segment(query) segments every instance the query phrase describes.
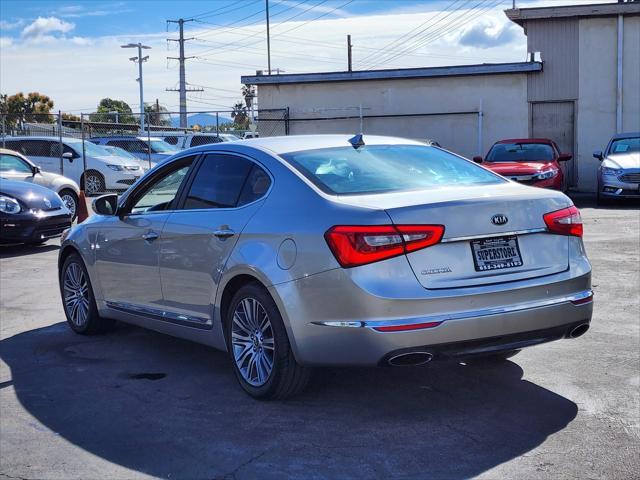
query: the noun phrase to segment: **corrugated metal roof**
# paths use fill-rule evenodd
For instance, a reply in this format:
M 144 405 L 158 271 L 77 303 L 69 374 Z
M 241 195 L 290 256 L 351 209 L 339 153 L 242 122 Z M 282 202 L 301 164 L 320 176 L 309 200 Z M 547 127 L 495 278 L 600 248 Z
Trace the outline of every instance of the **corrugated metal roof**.
M 593 16 L 640 15 L 640 2 L 636 1 L 634 2 L 595 4 L 571 5 L 562 5 L 549 7 L 505 9 L 506 16 L 511 20 L 521 25 L 530 20 L 566 18 L 575 18 Z
M 241 76 L 241 82 L 245 84 L 254 84 L 258 85 L 333 82 L 377 80 L 461 76 L 487 75 L 537 72 L 542 70 L 542 62 L 518 62 L 512 63 L 488 64 L 434 67 L 397 69 L 335 72 L 271 75 L 263 75 Z

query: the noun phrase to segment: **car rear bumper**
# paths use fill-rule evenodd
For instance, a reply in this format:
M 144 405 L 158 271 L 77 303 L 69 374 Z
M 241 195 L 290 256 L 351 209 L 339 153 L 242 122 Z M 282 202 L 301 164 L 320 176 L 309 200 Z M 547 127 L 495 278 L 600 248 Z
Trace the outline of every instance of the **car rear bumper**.
M 71 227 L 71 214 L 60 214 L 60 210 L 51 212 L 42 212 L 38 215 L 27 213 L 15 215 L 7 215 L 0 217 L 0 243 L 29 243 L 42 241 L 60 236 L 64 230 Z
M 365 291 L 349 279 L 349 274 L 340 269 L 311 276 L 305 279 L 274 286 L 270 289 L 283 315 L 294 352 L 299 363 L 312 366 L 333 365 L 377 365 L 398 352 L 417 349 L 424 352 L 427 346 L 434 358 L 461 354 L 468 350 L 469 342 L 489 341 L 494 351 L 521 348 L 528 345 L 513 347 L 513 337 L 528 332 L 535 332 L 557 329 L 556 333 L 541 337 L 534 333 L 531 339 L 542 339 L 528 344 L 540 343 L 565 337 L 568 331 L 576 325 L 590 322 L 592 315 L 590 272 L 571 278 L 569 272 L 522 282 L 513 282 L 499 287 L 471 289 L 459 288 L 456 296 L 446 296 L 444 292 L 429 293 L 433 298 L 416 298 L 414 292 L 406 292 L 406 298 L 384 298 Z M 407 330 L 393 331 L 378 327 L 406 326 Z M 423 327 L 434 322 L 438 325 Z

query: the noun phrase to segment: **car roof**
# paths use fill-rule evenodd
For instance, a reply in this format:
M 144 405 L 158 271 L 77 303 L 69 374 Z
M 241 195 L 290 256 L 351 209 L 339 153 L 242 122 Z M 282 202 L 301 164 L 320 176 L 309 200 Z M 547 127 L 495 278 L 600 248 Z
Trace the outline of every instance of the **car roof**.
M 640 137 L 640 132 L 623 132 L 612 136 L 612 140 L 619 139 Z
M 549 144 L 549 145 L 553 144 L 553 140 L 542 138 L 517 138 L 515 139 L 507 139 L 501 140 L 496 142 L 496 144 L 521 143 L 530 143 Z
M 30 136 L 7 136 L 3 138 L 6 140 L 12 140 L 10 141 L 19 140 L 45 140 L 58 141 L 62 140 L 63 142 L 72 143 L 82 142 L 82 138 L 78 138 L 67 136 L 60 137 L 56 136 L 34 136 L 28 135 Z
M 143 141 L 145 141 L 149 139 L 154 140 L 162 140 L 162 138 L 157 136 L 153 136 L 149 137 L 145 136 L 129 135 L 114 135 L 112 136 L 107 136 L 91 137 L 91 140 L 126 140 L 137 139 Z
M 262 150 L 266 150 L 276 154 L 281 154 L 298 151 L 350 146 L 349 140 L 355 135 L 333 134 L 328 135 L 301 135 L 270 137 L 255 138 L 240 140 L 232 142 L 223 142 L 227 145 L 233 144 L 256 148 Z M 370 135 L 364 134 L 363 139 L 366 145 L 414 145 L 425 146 L 424 142 L 404 138 Z M 201 151 L 214 148 L 223 144 L 208 144 L 190 149 L 190 151 Z

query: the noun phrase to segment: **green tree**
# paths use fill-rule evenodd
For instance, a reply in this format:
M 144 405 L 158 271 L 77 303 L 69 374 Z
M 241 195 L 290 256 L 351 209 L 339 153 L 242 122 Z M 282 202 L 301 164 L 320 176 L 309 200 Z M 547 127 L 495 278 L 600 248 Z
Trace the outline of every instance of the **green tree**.
M 248 128 L 249 121 L 249 117 L 246 105 L 239 101 L 232 107 L 231 117 L 234 121 L 236 128 L 243 129 Z
M 145 104 L 144 112 L 148 114 L 148 120 L 151 126 L 171 126 L 171 120 L 168 111 L 165 107 L 155 103 L 151 104 Z
M 47 96 L 38 92 L 30 92 L 25 96 L 21 91 L 13 95 L 0 94 L 0 113 L 6 114 L 5 123 L 11 126 L 28 122 L 39 123 L 53 123 L 57 120 L 50 113 L 54 106 L 54 102 Z
M 116 118 L 118 123 L 129 123 L 134 124 L 140 121 L 133 116 L 131 107 L 125 102 L 121 100 L 116 100 L 109 98 L 102 98 L 97 107 L 95 114 L 91 115 L 90 120 L 97 122 L 116 123 Z

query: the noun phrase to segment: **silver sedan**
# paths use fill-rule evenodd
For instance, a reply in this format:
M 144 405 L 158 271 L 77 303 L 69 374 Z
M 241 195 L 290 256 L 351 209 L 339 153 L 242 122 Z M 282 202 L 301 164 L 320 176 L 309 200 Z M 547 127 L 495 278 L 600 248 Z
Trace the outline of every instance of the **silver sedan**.
M 284 398 L 304 389 L 311 367 L 334 365 L 420 365 L 436 359 L 504 359 L 529 346 L 557 339 L 578 337 L 587 331 L 592 315 L 591 267 L 583 249 L 581 216 L 569 198 L 559 192 L 520 185 L 440 148 L 405 139 L 369 136 L 321 135 L 266 138 L 208 145 L 184 151 L 154 168 L 120 198 L 107 194 L 94 201 L 95 216 L 68 231 L 62 243 L 59 260 L 61 294 L 69 326 L 80 335 L 105 331 L 116 319 L 229 351 L 238 381 L 247 393 L 258 398 Z

